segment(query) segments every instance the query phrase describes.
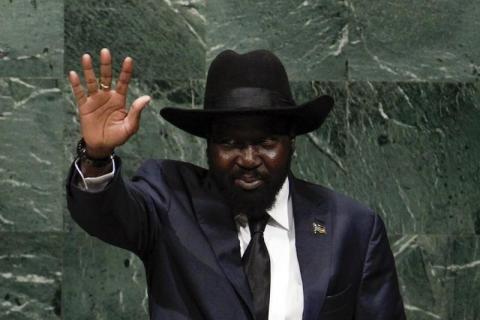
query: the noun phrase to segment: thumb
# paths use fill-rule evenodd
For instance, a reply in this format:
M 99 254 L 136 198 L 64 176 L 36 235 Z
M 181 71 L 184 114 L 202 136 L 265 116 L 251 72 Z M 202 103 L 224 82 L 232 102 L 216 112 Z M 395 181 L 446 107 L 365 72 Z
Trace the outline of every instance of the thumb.
M 151 97 L 147 95 L 148 96 L 143 96 L 138 98 L 133 102 L 131 107 L 125 119 L 125 125 L 126 129 L 129 134 L 132 134 L 138 131 L 139 127 L 141 112 L 148 104 L 151 100 Z

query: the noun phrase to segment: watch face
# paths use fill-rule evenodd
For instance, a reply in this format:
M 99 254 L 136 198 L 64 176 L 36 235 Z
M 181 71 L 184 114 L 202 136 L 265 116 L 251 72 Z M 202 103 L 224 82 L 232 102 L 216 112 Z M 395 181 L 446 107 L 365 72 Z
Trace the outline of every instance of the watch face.
M 86 146 L 85 142 L 83 138 L 81 138 L 77 145 L 77 157 L 89 165 L 95 167 L 103 167 L 107 165 L 112 161 L 113 161 L 113 157 L 114 153 L 112 151 L 112 154 L 106 158 L 100 159 L 89 158 L 86 151 Z

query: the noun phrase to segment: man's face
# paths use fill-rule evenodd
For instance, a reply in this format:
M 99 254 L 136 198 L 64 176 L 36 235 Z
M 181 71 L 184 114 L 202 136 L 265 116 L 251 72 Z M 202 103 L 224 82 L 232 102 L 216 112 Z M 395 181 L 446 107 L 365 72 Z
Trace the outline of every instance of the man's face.
M 243 213 L 252 217 L 260 217 L 264 211 L 270 208 L 289 171 L 291 157 L 293 152 L 293 138 L 288 135 L 289 126 L 287 120 L 262 116 L 232 116 L 213 122 L 208 143 L 207 154 L 209 166 L 214 178 L 222 190 L 234 214 Z

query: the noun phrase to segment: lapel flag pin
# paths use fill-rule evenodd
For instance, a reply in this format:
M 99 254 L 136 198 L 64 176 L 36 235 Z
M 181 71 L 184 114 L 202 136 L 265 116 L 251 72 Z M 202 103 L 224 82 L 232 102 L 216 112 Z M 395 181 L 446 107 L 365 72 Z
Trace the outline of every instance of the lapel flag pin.
M 327 234 L 327 232 L 325 226 L 319 223 L 313 222 L 312 227 L 313 225 L 313 233 L 316 235 L 323 235 Z

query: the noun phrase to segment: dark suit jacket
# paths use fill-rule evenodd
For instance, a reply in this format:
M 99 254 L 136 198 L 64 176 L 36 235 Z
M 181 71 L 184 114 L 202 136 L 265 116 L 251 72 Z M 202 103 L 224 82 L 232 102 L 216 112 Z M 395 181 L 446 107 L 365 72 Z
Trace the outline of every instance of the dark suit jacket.
M 72 218 L 89 234 L 113 245 L 132 251 L 143 261 L 146 271 L 151 319 L 253 319 L 251 295 L 242 269 L 239 244 L 235 223 L 208 171 L 188 163 L 166 160 L 146 160 L 130 182 L 121 177 L 121 160 L 116 156 L 117 172 L 106 189 L 98 193 L 90 193 L 80 190 L 73 182 L 77 173 L 72 165 L 67 180 L 67 202 Z M 295 226 L 296 245 L 304 292 L 304 306 L 303 319 L 359 319 L 378 320 L 405 319 L 402 301 L 399 291 L 395 266 L 383 222 L 378 215 L 351 199 L 324 187 L 300 180 L 289 175 Z M 314 234 L 313 223 L 324 224 L 327 234 Z

